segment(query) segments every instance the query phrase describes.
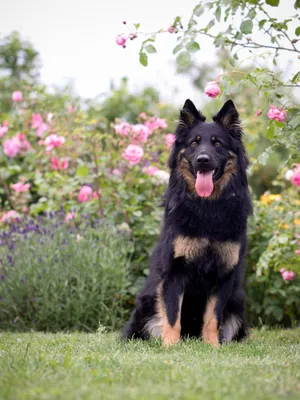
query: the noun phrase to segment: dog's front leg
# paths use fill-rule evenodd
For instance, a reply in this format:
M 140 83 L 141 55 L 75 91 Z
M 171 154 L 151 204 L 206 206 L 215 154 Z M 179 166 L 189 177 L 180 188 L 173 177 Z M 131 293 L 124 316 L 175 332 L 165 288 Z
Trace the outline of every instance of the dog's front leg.
M 210 296 L 207 301 L 206 308 L 203 319 L 203 323 L 202 336 L 204 342 L 210 344 L 214 347 L 219 347 L 219 329 L 222 321 L 224 309 L 230 296 L 231 296 L 233 285 L 233 277 L 231 274 L 227 279 L 219 283 L 218 287 L 214 295 Z
M 161 312 L 163 321 L 162 332 L 162 339 L 165 346 L 175 345 L 180 340 L 181 324 L 181 309 L 183 297 L 183 290 L 182 279 L 174 274 L 169 274 L 164 281 L 161 288 Z

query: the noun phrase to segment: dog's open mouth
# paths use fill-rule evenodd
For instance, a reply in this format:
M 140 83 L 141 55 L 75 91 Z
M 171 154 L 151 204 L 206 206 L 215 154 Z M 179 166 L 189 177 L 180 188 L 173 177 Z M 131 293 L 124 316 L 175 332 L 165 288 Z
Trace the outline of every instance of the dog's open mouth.
M 214 178 L 216 174 L 216 170 L 204 171 L 197 171 L 196 181 L 195 185 L 195 189 L 197 193 L 200 197 L 208 197 L 212 194 L 214 187 Z

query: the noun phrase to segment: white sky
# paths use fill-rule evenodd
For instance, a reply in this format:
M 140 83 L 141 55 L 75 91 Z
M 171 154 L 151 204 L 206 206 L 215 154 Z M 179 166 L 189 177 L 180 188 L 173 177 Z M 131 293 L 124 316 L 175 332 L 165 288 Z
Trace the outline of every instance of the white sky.
M 173 18 L 177 15 L 188 17 L 193 7 L 197 4 L 197 0 L 151 0 L 146 1 L 128 0 L 124 1 L 112 0 L 0 0 L 1 10 L 1 18 L 0 31 L 1 35 L 9 33 L 13 30 L 18 30 L 25 37 L 31 41 L 40 53 L 43 67 L 41 77 L 43 82 L 51 85 L 65 83 L 70 79 L 74 80 L 76 91 L 84 97 L 93 97 L 108 90 L 112 79 L 117 85 L 123 75 L 128 77 L 131 89 L 141 88 L 146 84 L 151 84 L 159 88 L 163 98 L 168 100 L 175 99 L 180 103 L 193 92 L 192 98 L 196 101 L 201 98 L 201 94 L 196 93 L 192 88 L 187 77 L 175 74 L 173 50 L 176 35 L 166 34 L 161 35 L 156 45 L 159 54 L 149 55 L 149 64 L 147 68 L 140 65 L 138 59 L 140 44 L 139 40 L 129 41 L 126 50 L 114 44 L 117 33 L 126 32 L 131 23 L 140 22 L 142 32 L 149 32 L 162 28 L 166 28 L 173 22 Z M 202 50 L 195 55 L 200 64 L 201 59 L 210 60 L 214 55 L 208 39 L 200 41 Z M 295 0 L 281 0 L 282 5 L 277 14 L 290 15 L 294 13 L 292 6 Z M 123 19 L 128 22 L 125 27 L 122 23 Z

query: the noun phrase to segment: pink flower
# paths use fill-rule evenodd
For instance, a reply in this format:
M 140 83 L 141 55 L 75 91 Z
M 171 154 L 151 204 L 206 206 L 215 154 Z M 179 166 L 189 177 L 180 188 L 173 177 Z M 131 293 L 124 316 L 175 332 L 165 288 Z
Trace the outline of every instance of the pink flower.
M 208 95 L 210 97 L 214 98 L 218 96 L 220 92 L 221 91 L 219 86 L 217 82 L 216 81 L 212 81 L 207 84 L 204 90 L 206 95 Z
M 141 112 L 143 113 L 140 113 L 139 117 L 142 119 L 146 119 L 147 118 L 147 114 L 145 112 Z
M 260 109 L 258 109 L 255 114 L 256 116 L 260 116 L 262 112 L 262 110 Z
M 29 141 L 26 138 L 25 134 L 21 133 L 18 133 L 16 136 L 16 137 L 19 141 L 20 145 L 20 151 L 27 151 L 31 149 L 31 145 Z
M 2 137 L 6 132 L 7 134 L 8 128 L 7 126 L 0 126 L 0 137 Z
M 42 114 L 34 114 L 33 112 L 32 117 L 32 129 L 36 129 L 37 128 L 43 123 L 43 119 L 41 115 Z
M 57 170 L 59 169 L 59 161 L 57 157 L 52 157 L 51 160 L 51 165 L 52 169 Z
M 145 143 L 147 140 L 150 133 L 148 127 L 142 124 L 135 124 L 137 125 L 133 125 L 132 128 L 133 133 L 132 137 L 134 141 Z
M 59 147 L 63 144 L 65 143 L 65 138 L 61 136 L 59 136 L 55 134 L 51 134 L 45 139 L 44 143 L 46 146 L 46 151 L 52 151 L 54 148 Z
M 166 142 L 168 150 L 169 149 L 170 149 L 175 141 L 176 137 L 175 139 L 175 135 L 170 133 L 171 134 L 167 134 L 165 137 Z
M 300 249 L 296 249 L 294 253 L 297 255 L 300 255 Z
M 69 212 L 65 217 L 65 221 L 67 222 L 75 218 L 76 214 L 75 212 Z
M 16 191 L 14 192 L 19 192 L 19 193 L 23 192 L 27 192 L 29 189 L 31 185 L 27 183 L 27 184 L 22 183 L 24 182 L 17 182 L 16 184 L 12 184 L 11 187 Z
M 157 167 L 153 166 L 148 166 L 150 167 L 144 167 L 143 170 L 147 175 L 153 176 L 155 173 L 156 172 L 159 170 Z
M 36 133 L 38 137 L 41 137 L 42 136 L 44 132 L 48 130 L 48 125 L 44 123 L 43 123 L 37 128 Z
M 124 46 L 127 40 L 127 38 L 123 33 L 118 35 L 117 34 L 116 40 L 116 44 L 120 46 Z
M 78 200 L 81 202 L 87 202 L 92 199 L 93 192 L 92 188 L 89 186 L 84 185 L 86 186 L 82 186 L 78 195 Z
M 62 159 L 61 162 L 59 161 L 57 157 L 52 157 L 51 160 L 51 165 L 52 169 L 58 170 L 61 169 L 67 169 L 69 164 L 67 159 Z
M 174 33 L 177 31 L 175 29 L 171 24 L 167 29 L 168 32 L 170 33 Z
M 160 118 L 150 117 L 148 121 L 145 122 L 145 126 L 149 129 L 149 133 L 152 134 L 154 130 L 159 129 L 165 129 L 169 126 L 168 125 L 165 120 Z
M 20 152 L 21 148 L 20 141 L 17 137 L 13 137 L 13 138 L 5 140 L 3 143 L 3 150 L 5 154 L 9 157 L 14 157 Z
M 22 92 L 20 91 L 14 91 L 12 94 L 12 99 L 14 102 L 18 102 L 22 101 L 23 95 L 22 97 Z
M 4 127 L 8 127 L 8 121 L 6 120 L 4 120 L 2 124 Z
M 293 175 L 291 179 L 292 183 L 296 185 L 296 186 L 300 186 L 300 164 L 297 164 L 295 168 L 293 170 Z
M 94 199 L 98 199 L 99 197 L 99 193 L 95 192 L 92 193 L 92 198 Z
M 68 113 L 72 113 L 74 110 L 73 106 L 72 105 L 68 105 L 67 108 Z
M 296 275 L 294 271 L 288 271 L 284 268 L 283 268 L 279 270 L 281 271 L 280 272 L 283 280 L 292 281 L 294 279 L 295 275 Z
M 144 154 L 144 153 L 143 149 L 139 146 L 132 144 L 131 144 L 124 150 L 123 155 L 123 156 L 128 162 L 129 160 L 129 164 L 134 165 L 138 164 L 143 156 Z
M 112 170 L 112 174 L 117 176 L 121 176 L 122 174 L 121 170 L 120 170 L 116 168 Z
M 9 221 L 10 219 L 17 218 L 17 216 L 18 216 L 16 211 L 12 210 L 10 210 L 1 217 L 0 221 L 4 223 L 5 222 Z
M 117 133 L 123 136 L 127 136 L 131 129 L 131 125 L 127 122 L 121 122 L 120 124 L 116 124 L 114 127 L 116 132 Z
M 67 159 L 62 159 L 61 162 L 61 169 L 68 169 L 69 163 Z
M 270 108 L 267 115 L 268 115 L 269 119 L 278 121 L 279 122 L 284 122 L 287 116 L 287 115 L 286 111 L 283 110 L 274 106 L 270 106 Z

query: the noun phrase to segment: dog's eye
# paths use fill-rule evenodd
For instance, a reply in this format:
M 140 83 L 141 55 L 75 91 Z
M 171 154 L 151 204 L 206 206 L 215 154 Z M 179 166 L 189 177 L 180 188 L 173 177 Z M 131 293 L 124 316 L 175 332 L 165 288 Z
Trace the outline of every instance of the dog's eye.
M 222 144 L 220 142 L 216 141 L 215 143 L 214 141 L 214 146 L 217 147 L 222 147 Z
M 195 141 L 191 143 L 191 147 L 194 147 L 198 145 L 199 144 Z

